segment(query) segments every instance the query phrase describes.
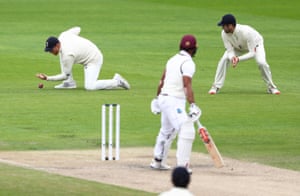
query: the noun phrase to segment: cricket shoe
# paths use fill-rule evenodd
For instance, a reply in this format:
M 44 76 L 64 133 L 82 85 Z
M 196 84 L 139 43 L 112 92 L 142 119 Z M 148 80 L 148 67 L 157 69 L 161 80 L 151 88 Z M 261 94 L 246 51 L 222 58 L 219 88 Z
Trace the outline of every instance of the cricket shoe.
M 270 94 L 275 94 L 279 95 L 281 92 L 276 88 L 268 88 L 267 92 Z
M 60 84 L 55 86 L 54 88 L 57 89 L 74 89 L 78 86 L 76 86 L 76 82 L 74 81 L 64 81 Z
M 191 175 L 192 173 L 192 169 L 188 167 L 186 168 L 189 174 Z
M 150 166 L 152 169 L 161 170 L 170 170 L 171 168 L 170 166 L 166 164 L 161 161 L 158 161 L 155 159 L 154 158 L 150 164 Z
M 130 89 L 130 85 L 125 78 L 123 78 L 120 74 L 116 73 L 113 78 L 114 79 L 118 81 L 118 86 L 123 88 L 126 89 Z
M 192 170 L 189 165 L 188 162 L 185 166 L 177 165 L 177 167 L 182 167 L 186 168 L 187 172 L 191 175 L 192 174 Z
M 217 94 L 219 92 L 219 88 L 217 88 L 217 87 L 213 85 L 209 91 L 208 93 L 212 95 Z
M 192 170 L 189 165 L 188 163 L 185 168 L 186 168 L 187 172 L 191 175 L 192 174 Z

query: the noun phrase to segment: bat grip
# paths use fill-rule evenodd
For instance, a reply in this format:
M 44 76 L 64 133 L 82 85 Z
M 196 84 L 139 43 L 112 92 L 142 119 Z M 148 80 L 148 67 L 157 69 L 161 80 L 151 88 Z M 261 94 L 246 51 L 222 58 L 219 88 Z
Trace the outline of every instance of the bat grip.
M 204 143 L 209 143 L 210 141 L 209 135 L 208 134 L 205 128 L 199 128 L 199 133 Z

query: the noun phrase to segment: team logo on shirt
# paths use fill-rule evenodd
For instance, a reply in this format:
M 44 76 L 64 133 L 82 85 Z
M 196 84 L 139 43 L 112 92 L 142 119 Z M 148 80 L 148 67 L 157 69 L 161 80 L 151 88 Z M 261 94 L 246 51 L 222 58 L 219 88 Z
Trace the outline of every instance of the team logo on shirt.
M 182 113 L 182 110 L 180 108 L 178 108 L 176 109 L 177 113 L 180 113 L 178 114 Z

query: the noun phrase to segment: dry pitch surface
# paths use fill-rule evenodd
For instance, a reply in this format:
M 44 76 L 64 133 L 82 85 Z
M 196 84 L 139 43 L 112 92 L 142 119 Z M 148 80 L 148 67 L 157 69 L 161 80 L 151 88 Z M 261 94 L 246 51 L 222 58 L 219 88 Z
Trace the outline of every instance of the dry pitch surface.
M 121 159 L 118 161 L 101 161 L 101 154 L 100 150 L 77 151 L 50 151 L 0 152 L 0 162 L 17 166 L 68 176 L 127 187 L 158 193 L 167 190 L 171 187 L 170 177 L 171 171 L 158 171 L 150 169 L 149 164 L 152 158 L 152 148 L 127 148 L 121 150 Z M 192 179 L 189 189 L 196 195 L 207 196 L 242 196 L 270 196 L 300 196 L 300 172 L 293 171 L 266 166 L 254 163 L 243 162 L 227 158 L 223 158 L 226 164 L 224 168 L 218 169 L 213 167 L 213 163 L 208 155 L 199 153 L 193 153 L 192 158 L 192 166 L 193 170 Z M 168 163 L 174 166 L 175 162 L 175 151 L 171 151 Z

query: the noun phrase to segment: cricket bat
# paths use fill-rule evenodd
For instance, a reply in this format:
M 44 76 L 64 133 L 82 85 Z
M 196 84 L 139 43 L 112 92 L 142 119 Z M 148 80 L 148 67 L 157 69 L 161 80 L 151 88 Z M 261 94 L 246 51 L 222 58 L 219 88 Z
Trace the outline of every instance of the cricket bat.
M 224 166 L 225 165 L 221 155 L 217 147 L 214 142 L 212 137 L 204 126 L 203 127 L 199 120 L 197 120 L 198 130 L 198 132 L 205 146 L 213 161 L 216 168 L 220 168 Z

